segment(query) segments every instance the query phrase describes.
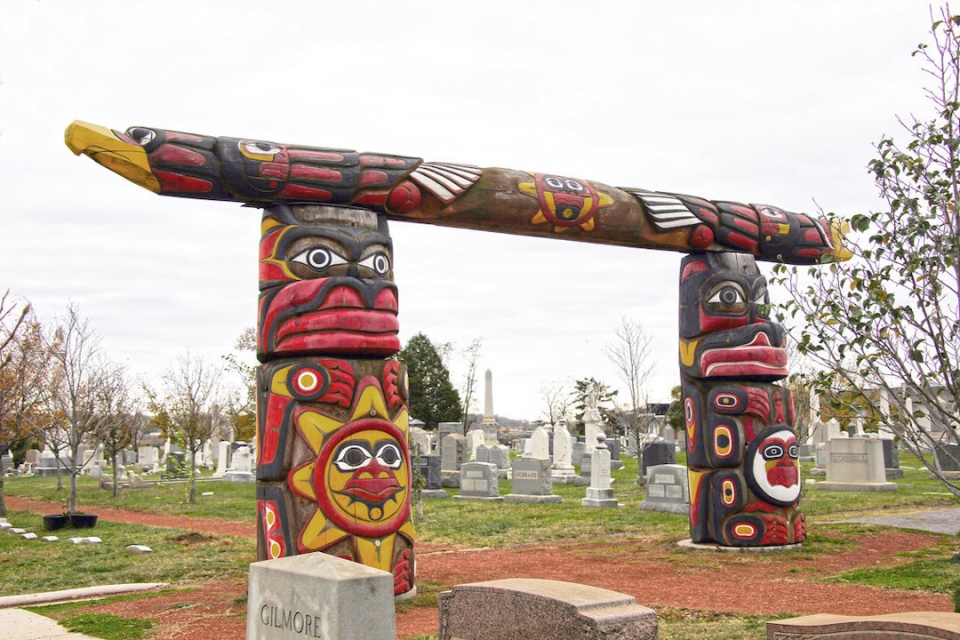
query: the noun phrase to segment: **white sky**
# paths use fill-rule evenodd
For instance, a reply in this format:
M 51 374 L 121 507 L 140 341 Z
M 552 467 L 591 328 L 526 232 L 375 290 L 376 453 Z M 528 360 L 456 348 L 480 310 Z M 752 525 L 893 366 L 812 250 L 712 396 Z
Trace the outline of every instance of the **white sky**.
M 100 2 L 4 0 L 0 8 L 0 286 L 32 301 L 42 319 L 50 319 L 73 300 L 100 331 L 110 356 L 150 379 L 188 348 L 212 360 L 229 351 L 243 327 L 255 325 L 259 212 L 237 205 L 156 196 L 65 148 L 62 131 L 74 118 L 122 130 L 134 125 L 395 154 L 572 176 L 605 183 L 779 206 L 809 213 L 816 205 L 847 216 L 881 206 L 865 167 L 881 134 L 898 133 L 894 115 L 922 111 L 924 74 L 910 52 L 928 36 L 928 3 L 902 0 L 537 2 L 361 1 Z M 615 372 L 602 352 L 622 314 L 639 319 L 655 337 L 657 370 L 651 396 L 664 402 L 679 379 L 677 357 L 677 254 L 392 223 L 402 342 L 420 330 L 436 341 L 466 346 L 475 336 L 484 338 L 480 370 L 493 369 L 496 413 L 535 420 L 544 411 L 539 387 L 557 380 L 592 376 L 618 387 Z

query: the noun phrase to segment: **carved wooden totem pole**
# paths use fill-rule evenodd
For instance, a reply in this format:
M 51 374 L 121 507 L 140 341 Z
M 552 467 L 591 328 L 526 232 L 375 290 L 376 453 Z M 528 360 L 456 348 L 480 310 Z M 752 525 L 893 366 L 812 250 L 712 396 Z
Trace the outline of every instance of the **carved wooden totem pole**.
M 803 540 L 803 517 L 796 509 L 799 491 L 790 394 L 771 383 L 787 374 L 781 330 L 764 316 L 765 286 L 753 259 L 809 264 L 850 257 L 841 244 L 842 232 L 823 221 L 764 205 L 744 205 L 637 189 L 622 189 L 576 178 L 446 163 L 424 163 L 421 159 L 134 127 L 122 132 L 75 121 L 66 131 L 67 146 L 157 194 L 238 202 L 264 209 L 260 250 L 257 494 L 260 559 L 321 550 L 393 572 L 397 594 L 413 589 L 413 528 L 410 517 L 410 465 L 406 443 L 408 418 L 404 366 L 389 358 L 399 351 L 397 305 L 387 219 L 579 241 L 686 252 L 681 275 L 681 366 L 690 446 L 691 530 L 694 541 L 750 546 L 788 543 Z

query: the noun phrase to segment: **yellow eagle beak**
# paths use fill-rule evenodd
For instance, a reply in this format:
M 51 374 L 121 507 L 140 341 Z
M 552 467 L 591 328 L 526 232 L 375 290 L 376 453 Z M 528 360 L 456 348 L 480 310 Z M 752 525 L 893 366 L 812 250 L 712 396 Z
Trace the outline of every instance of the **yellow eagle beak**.
M 142 147 L 123 141 L 111 130 L 101 126 L 75 120 L 65 130 L 65 144 L 77 155 L 84 154 L 103 166 L 131 181 L 155 193 L 160 193 L 160 185 L 150 168 L 146 152 Z

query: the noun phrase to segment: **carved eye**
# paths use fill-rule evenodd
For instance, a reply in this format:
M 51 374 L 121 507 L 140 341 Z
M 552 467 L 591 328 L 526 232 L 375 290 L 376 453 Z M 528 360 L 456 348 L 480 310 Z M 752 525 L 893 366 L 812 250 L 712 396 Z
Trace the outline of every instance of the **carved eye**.
M 395 470 L 400 468 L 403 462 L 403 458 L 398 447 L 392 443 L 388 443 L 379 447 L 377 451 L 376 458 L 380 464 Z
M 156 132 L 151 129 L 142 127 L 131 127 L 125 133 L 136 142 L 139 146 L 145 146 L 154 140 L 156 136 Z
M 792 459 L 798 459 L 798 445 L 794 443 L 788 447 L 788 456 Z
M 746 301 L 743 291 L 737 286 L 731 283 L 727 283 L 713 290 L 708 296 L 706 302 L 708 310 L 721 313 L 736 313 L 740 314 L 746 312 Z
M 357 444 L 351 444 L 339 449 L 334 463 L 341 472 L 351 472 L 368 465 L 373 458 L 370 452 Z
M 343 257 L 326 247 L 314 247 L 303 251 L 292 258 L 292 261 L 302 264 L 315 271 L 323 271 L 333 266 L 347 264 L 347 262 Z
M 268 161 L 273 160 L 274 156 L 282 151 L 281 147 L 275 143 L 264 141 L 243 140 L 239 142 L 239 149 L 244 156 L 253 160 Z
M 772 443 L 763 447 L 761 456 L 766 460 L 780 460 L 784 455 L 784 450 L 782 445 L 778 443 Z
M 375 272 L 378 276 L 383 277 L 390 270 L 390 263 L 389 259 L 385 253 L 379 252 L 370 256 L 359 262 L 359 265 L 366 267 Z

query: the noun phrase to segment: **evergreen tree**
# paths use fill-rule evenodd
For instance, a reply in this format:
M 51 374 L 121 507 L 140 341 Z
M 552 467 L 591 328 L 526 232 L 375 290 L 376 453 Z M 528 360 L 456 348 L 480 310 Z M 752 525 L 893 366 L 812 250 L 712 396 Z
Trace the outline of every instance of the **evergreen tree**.
M 461 420 L 462 408 L 460 397 L 450 380 L 450 374 L 443 362 L 435 345 L 421 332 L 412 337 L 398 355 L 399 360 L 408 367 L 409 398 L 409 415 L 424 422 L 427 429 L 437 429 L 439 422 Z

